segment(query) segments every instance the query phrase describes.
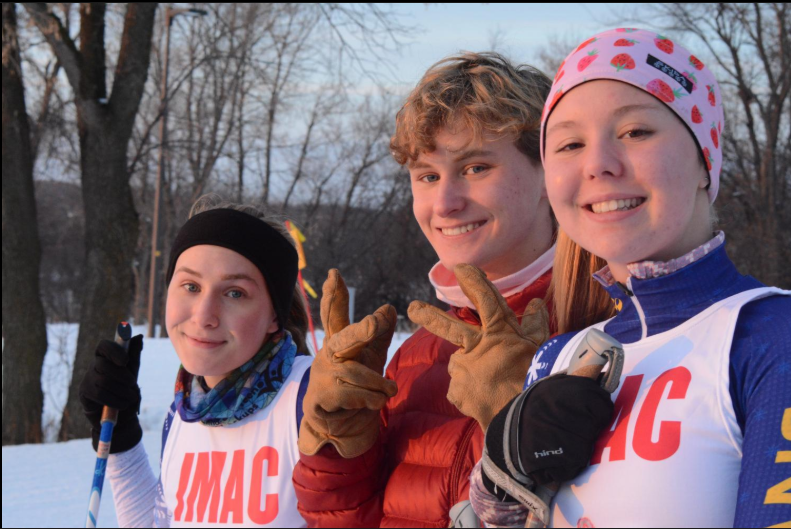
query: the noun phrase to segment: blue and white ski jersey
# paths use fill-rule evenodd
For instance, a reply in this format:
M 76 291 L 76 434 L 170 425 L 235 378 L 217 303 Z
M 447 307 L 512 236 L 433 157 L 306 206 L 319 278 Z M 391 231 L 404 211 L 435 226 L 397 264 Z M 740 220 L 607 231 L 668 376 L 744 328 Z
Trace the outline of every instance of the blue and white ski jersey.
M 733 332 L 728 370 L 728 393 L 741 437 L 741 464 L 733 525 L 737 527 L 766 527 L 791 521 L 791 298 L 787 296 L 770 296 L 750 302 L 741 307 Z M 631 296 L 615 285 L 606 288 L 620 312 L 605 324 L 603 330 L 626 345 L 676 329 L 713 306 L 737 295 L 764 286 L 754 278 L 739 274 L 727 256 L 723 245 L 701 259 L 669 275 L 644 280 L 630 279 Z M 568 333 L 548 340 L 537 352 L 527 377 L 525 387 L 552 373 L 561 352 L 578 333 Z M 706 475 L 701 474 L 699 487 L 711 487 Z M 660 504 L 663 498 L 657 497 L 652 500 Z

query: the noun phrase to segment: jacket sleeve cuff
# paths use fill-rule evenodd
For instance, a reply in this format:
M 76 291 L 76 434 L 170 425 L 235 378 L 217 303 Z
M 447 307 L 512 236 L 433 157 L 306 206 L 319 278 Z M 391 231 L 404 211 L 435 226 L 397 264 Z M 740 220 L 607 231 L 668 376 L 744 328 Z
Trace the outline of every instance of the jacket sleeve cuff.
M 298 500 L 300 512 L 308 519 L 313 514 L 364 509 L 373 502 L 378 505 L 381 501 L 380 496 L 387 478 L 383 468 L 384 460 L 384 451 L 382 443 L 379 439 L 376 444 L 367 452 L 355 458 L 343 459 L 332 445 L 325 445 L 316 455 L 310 456 L 300 454 L 300 459 L 293 472 L 293 482 Z
M 332 444 L 326 444 L 314 455 L 310 456 L 300 452 L 300 462 L 309 469 L 315 472 L 323 472 L 337 474 L 357 474 L 373 467 L 377 467 L 383 455 L 381 436 L 372 447 L 362 455 L 350 459 L 343 458 Z

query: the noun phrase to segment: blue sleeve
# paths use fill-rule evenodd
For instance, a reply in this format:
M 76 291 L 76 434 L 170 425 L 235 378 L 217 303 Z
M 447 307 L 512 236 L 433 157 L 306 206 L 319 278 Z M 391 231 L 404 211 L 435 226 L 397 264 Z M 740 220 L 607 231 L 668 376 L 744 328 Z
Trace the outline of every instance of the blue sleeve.
M 549 375 L 560 353 L 568 342 L 577 333 L 568 333 L 548 339 L 536 353 L 531 363 L 523 389 L 524 390 L 538 380 Z
M 303 376 L 298 392 L 297 396 L 296 409 L 297 429 L 298 435 L 300 428 L 302 419 L 304 414 L 303 409 L 303 402 L 307 389 L 310 377 L 310 366 Z
M 734 527 L 766 527 L 791 522 L 791 296 L 775 296 L 750 303 L 742 309 L 735 331 L 731 352 L 730 375 L 730 391 L 737 419 L 744 435 L 743 454 Z

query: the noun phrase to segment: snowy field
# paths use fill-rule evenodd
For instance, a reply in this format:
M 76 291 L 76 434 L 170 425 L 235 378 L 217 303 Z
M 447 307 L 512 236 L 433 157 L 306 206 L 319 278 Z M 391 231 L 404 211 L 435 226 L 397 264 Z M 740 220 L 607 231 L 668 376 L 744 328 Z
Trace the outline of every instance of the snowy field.
M 88 440 L 76 440 L 66 443 L 52 443 L 40 445 L 27 445 L 2 448 L 2 527 L 84 527 L 88 498 L 96 456 Z M 140 420 L 145 433 L 143 440 L 153 467 L 157 469 L 160 449 L 160 431 L 165 416 L 172 401 L 175 376 L 180 365 L 169 339 L 145 339 L 139 379 L 142 393 Z M 51 441 L 56 438 L 70 380 L 78 327 L 72 324 L 48 325 L 49 348 L 45 360 L 42 382 L 45 400 L 43 417 L 46 439 Z M 99 520 L 99 527 L 118 527 L 110 487 L 105 486 Z M 396 333 L 388 353 L 388 361 L 409 335 L 404 333 Z M 317 330 L 317 341 L 322 344 L 323 333 Z M 135 328 L 136 332 L 146 330 L 140 326 Z

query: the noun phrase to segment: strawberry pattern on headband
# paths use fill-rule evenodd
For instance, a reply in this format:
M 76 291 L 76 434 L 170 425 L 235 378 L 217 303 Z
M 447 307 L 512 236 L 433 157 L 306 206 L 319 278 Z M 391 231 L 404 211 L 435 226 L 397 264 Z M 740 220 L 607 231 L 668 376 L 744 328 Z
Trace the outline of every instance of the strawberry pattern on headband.
M 696 140 L 710 175 L 711 182 L 708 192 L 710 202 L 714 202 L 719 186 L 719 178 L 722 166 L 721 137 L 724 118 L 720 88 L 713 74 L 703 62 L 671 37 L 636 28 L 619 28 L 603 32 L 584 41 L 564 60 L 555 76 L 543 113 L 541 128 L 541 155 L 543 161 L 545 125 L 552 110 L 565 94 L 582 83 L 602 79 L 622 81 L 648 92 L 666 105 L 682 119 Z

